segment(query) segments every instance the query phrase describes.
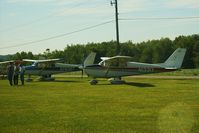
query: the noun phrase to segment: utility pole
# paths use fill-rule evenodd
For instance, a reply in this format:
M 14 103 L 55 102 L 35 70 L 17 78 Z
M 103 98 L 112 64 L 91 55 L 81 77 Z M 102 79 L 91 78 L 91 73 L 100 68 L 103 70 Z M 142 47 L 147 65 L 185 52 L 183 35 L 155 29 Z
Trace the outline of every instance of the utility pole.
M 118 16 L 118 7 L 117 0 L 113 0 L 115 1 L 111 1 L 111 6 L 115 5 L 115 14 L 116 28 L 116 36 L 117 42 L 116 51 L 116 55 L 119 55 L 120 53 L 120 49 L 119 36 L 119 29 Z

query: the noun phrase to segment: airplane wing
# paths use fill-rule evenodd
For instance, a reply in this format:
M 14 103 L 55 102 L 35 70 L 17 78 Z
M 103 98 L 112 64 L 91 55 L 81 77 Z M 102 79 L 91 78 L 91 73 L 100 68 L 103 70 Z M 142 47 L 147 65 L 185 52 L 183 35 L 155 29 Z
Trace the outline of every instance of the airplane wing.
M 50 62 L 55 62 L 63 60 L 61 59 L 51 59 L 39 60 L 25 59 L 22 60 L 26 62 L 32 62 L 43 63 L 47 62 L 45 63 Z
M 23 59 L 24 62 L 36 62 L 38 60 L 27 59 Z
M 98 64 L 102 65 L 110 67 L 110 66 L 117 67 L 125 67 L 127 62 L 133 58 L 129 56 L 115 56 L 113 57 L 106 57 L 100 58 L 103 60 Z
M 0 64 L 9 64 L 11 62 L 16 62 L 13 60 L 9 61 L 0 62 Z
M 110 57 L 102 57 L 100 58 L 102 61 L 110 59 Z
M 102 61 L 102 62 L 107 61 L 108 61 L 112 62 L 113 60 L 113 62 L 117 60 L 117 61 L 120 60 L 129 60 L 133 58 L 129 56 L 115 56 L 113 57 L 101 57 Z
M 112 57 L 102 57 L 106 60 L 110 60 L 121 59 L 128 59 L 128 60 L 132 58 L 133 57 L 127 56 L 116 56 Z

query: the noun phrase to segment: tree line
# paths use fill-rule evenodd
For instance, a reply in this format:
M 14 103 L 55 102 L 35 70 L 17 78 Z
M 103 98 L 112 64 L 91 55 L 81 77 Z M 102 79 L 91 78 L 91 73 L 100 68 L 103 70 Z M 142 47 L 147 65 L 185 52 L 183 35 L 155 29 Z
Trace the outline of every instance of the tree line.
M 139 43 L 134 43 L 131 41 L 120 43 L 121 47 L 120 51 L 120 55 L 122 55 L 131 56 L 133 61 L 135 61 L 147 63 L 160 63 L 165 61 L 174 51 L 176 49 L 180 47 L 182 48 L 186 48 L 187 50 L 183 64 L 182 68 L 199 68 L 199 34 L 193 34 L 195 35 L 185 36 L 179 36 L 174 39 L 175 40 L 171 40 L 168 38 L 163 38 L 156 40 L 150 40 Z M 46 49 L 43 53 L 35 55 L 31 52 L 23 52 L 19 53 L 19 52 L 14 55 L 10 56 L 10 59 L 22 59 L 26 58 L 31 59 L 39 59 L 39 57 L 44 57 L 49 59 L 52 58 L 63 58 L 63 59 L 65 63 L 76 64 L 82 64 L 87 55 L 92 51 L 97 52 L 96 63 L 100 61 L 100 57 L 108 57 L 115 56 L 116 54 L 116 42 L 114 41 L 108 41 L 110 42 L 92 43 L 88 43 L 84 45 L 80 44 L 72 45 L 67 45 L 64 50 L 58 50 L 50 51 L 50 49 Z

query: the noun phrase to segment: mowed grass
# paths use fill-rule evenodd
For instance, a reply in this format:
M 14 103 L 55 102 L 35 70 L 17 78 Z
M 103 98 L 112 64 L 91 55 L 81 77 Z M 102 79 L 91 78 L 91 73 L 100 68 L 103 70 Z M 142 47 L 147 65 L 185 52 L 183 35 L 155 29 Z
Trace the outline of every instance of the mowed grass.
M 150 75 L 160 75 L 165 76 L 163 75 L 174 76 L 199 76 L 199 69 L 180 69 L 180 70 L 172 72 L 161 73 L 153 74 Z
M 170 79 L 146 79 L 124 78 L 128 82 L 123 85 L 111 85 L 105 80 L 100 80 L 98 85 L 92 86 L 88 83 L 89 78 L 73 78 L 57 78 L 57 80 L 53 82 L 41 82 L 35 81 L 30 83 L 26 83 L 25 86 L 18 86 L 10 87 L 7 80 L 0 80 L 0 132 L 3 133 L 154 133 L 158 132 L 169 133 L 167 132 L 192 133 L 199 132 L 199 79 L 188 79 L 184 80 Z

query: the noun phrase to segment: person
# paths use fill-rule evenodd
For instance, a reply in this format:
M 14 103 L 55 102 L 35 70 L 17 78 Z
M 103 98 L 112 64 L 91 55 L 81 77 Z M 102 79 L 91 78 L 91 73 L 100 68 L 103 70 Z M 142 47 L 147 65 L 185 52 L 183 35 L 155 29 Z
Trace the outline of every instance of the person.
M 25 70 L 22 64 L 20 64 L 20 75 L 21 85 L 24 85 L 24 74 Z
M 10 86 L 14 85 L 13 84 L 12 79 L 13 81 L 14 69 L 13 62 L 10 62 L 8 66 L 7 67 L 7 75 L 9 82 Z
M 18 63 L 15 63 L 14 72 L 14 85 L 18 85 L 18 79 L 19 71 L 19 67 Z

